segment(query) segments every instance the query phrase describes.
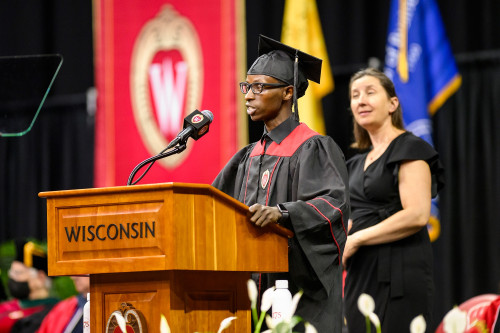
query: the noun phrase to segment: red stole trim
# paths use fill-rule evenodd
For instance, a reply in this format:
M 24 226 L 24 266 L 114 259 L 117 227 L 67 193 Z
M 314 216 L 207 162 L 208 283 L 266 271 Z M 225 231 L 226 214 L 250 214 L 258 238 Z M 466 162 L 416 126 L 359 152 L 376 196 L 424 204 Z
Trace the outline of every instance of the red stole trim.
M 265 153 L 267 155 L 286 157 L 292 156 L 296 151 L 305 141 L 314 136 L 319 134 L 308 127 L 305 123 L 302 123 L 294 129 L 280 144 L 273 142 L 271 143 Z M 264 153 L 264 145 L 259 140 L 254 147 L 250 156 L 252 157 L 260 155 Z
M 276 168 L 276 167 L 281 159 L 281 157 L 279 157 L 275 164 L 273 168 L 268 182 L 266 198 L 266 205 L 268 205 L 269 198 L 270 186 L 274 172 Z

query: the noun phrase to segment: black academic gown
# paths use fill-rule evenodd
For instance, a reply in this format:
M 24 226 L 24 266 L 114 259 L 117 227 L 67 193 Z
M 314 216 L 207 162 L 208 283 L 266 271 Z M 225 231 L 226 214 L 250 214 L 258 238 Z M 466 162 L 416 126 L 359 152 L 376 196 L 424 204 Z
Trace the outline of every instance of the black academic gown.
M 261 291 L 273 286 L 276 279 L 289 279 L 289 289 L 293 295 L 302 288 L 304 292 L 296 313 L 314 325 L 319 332 L 341 332 L 342 314 L 342 272 L 341 255 L 345 246 L 347 222 L 349 217 L 348 179 L 343 153 L 330 137 L 322 136 L 290 117 L 276 128 L 263 135 L 266 139 L 249 145 L 236 153 L 215 179 L 212 185 L 249 206 L 258 203 L 269 206 L 273 206 L 279 203 L 283 204 L 289 212 L 289 219 L 283 223 L 296 235 L 289 240 L 289 272 L 280 274 L 260 274 L 259 280 Z M 259 256 L 266 253 L 255 253 Z

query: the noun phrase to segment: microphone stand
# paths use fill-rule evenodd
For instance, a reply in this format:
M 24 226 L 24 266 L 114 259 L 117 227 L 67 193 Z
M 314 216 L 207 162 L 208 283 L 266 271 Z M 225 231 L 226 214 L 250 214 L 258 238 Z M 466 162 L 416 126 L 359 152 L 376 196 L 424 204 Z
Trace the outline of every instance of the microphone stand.
M 186 141 L 179 142 L 177 146 L 173 147 L 170 151 L 166 151 L 168 148 L 158 154 L 143 161 L 134 168 L 129 177 L 127 182 L 127 186 L 137 184 L 145 175 L 157 160 L 176 154 L 180 153 L 186 149 Z M 133 179 L 138 171 L 148 163 L 151 163 L 148 167 L 140 177 L 133 183 Z

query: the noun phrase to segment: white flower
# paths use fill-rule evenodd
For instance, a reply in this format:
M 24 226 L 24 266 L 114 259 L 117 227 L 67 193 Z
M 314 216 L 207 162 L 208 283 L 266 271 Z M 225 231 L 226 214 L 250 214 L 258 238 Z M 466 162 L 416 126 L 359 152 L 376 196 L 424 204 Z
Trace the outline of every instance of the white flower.
M 266 314 L 265 320 L 266 324 L 269 329 L 273 329 L 275 326 L 275 322 L 271 316 L 267 315 Z
M 308 322 L 305 322 L 305 333 L 318 333 L 318 332 L 313 325 Z
M 369 316 L 369 314 L 374 312 L 375 307 L 375 303 L 373 298 L 369 295 L 364 293 L 359 296 L 357 304 L 360 311 L 365 317 Z
M 224 319 L 221 323 L 219 329 L 217 333 L 221 333 L 222 331 L 230 326 L 231 322 L 237 318 L 237 317 L 232 316 L 234 317 L 229 317 Z
M 443 320 L 443 328 L 446 333 L 461 333 L 465 331 L 467 319 L 467 313 L 461 310 L 456 306 L 446 314 Z
M 251 302 L 251 307 L 254 308 L 256 307 L 257 302 L 258 292 L 257 287 L 255 283 L 252 279 L 249 279 L 247 282 L 247 287 L 249 298 Z
M 368 314 L 368 316 L 370 320 L 377 329 L 380 329 L 380 321 L 377 315 L 373 312 L 372 312 Z
M 290 310 L 288 316 L 289 317 L 284 320 L 290 322 L 292 317 L 293 316 L 295 312 L 301 297 L 303 295 L 303 291 L 301 290 L 295 294 L 292 299 L 292 302 Z
M 423 316 L 424 315 L 419 315 L 412 320 L 410 324 L 410 333 L 424 333 L 426 329 L 426 322 Z
M 165 316 L 162 314 L 161 313 L 160 326 L 160 332 L 163 333 L 170 333 L 171 331 Z
M 126 327 L 126 322 L 122 314 L 118 312 L 114 312 L 115 317 L 119 326 L 120 330 L 125 333 L 127 332 Z
M 274 291 L 274 287 L 272 287 L 268 289 L 263 293 L 261 303 L 261 310 L 262 312 L 266 312 L 271 308 L 272 304 Z

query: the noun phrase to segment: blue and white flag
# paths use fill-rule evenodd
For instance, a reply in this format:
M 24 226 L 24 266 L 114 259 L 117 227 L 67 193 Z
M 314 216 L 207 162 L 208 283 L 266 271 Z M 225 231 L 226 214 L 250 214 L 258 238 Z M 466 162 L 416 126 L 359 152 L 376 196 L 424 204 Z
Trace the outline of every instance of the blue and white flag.
M 460 87 L 461 81 L 449 42 L 446 36 L 437 5 L 435 0 L 392 0 L 389 19 L 388 36 L 386 48 L 385 73 L 393 80 L 397 94 L 403 109 L 403 115 L 406 129 L 423 138 L 432 144 L 432 127 L 430 118 L 455 91 Z
M 393 82 L 403 111 L 403 117 L 406 129 L 433 145 L 432 134 L 432 124 L 431 117 L 453 93 L 457 91 L 461 84 L 461 77 L 458 71 L 450 45 L 446 35 L 437 4 L 434 0 L 392 0 L 389 19 L 388 33 L 384 71 Z M 435 199 L 433 201 L 431 219 L 435 221 L 439 227 L 439 213 Z

